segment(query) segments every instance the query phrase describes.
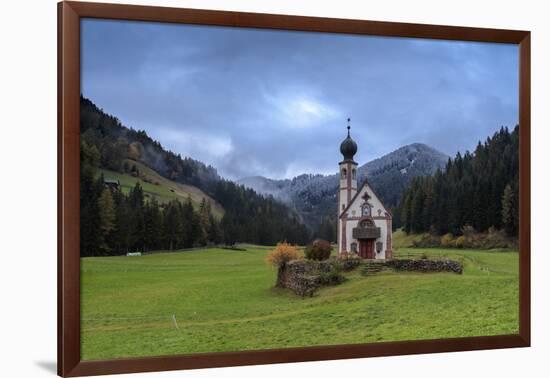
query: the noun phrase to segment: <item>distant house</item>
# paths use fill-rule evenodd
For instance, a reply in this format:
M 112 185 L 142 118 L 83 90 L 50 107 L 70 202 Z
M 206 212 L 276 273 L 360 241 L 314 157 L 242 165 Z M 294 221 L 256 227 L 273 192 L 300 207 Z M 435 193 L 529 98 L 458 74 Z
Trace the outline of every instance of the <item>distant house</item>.
M 120 188 L 120 182 L 119 180 L 105 179 L 104 180 L 104 185 L 109 188 L 113 190 L 119 190 Z
M 350 135 L 350 128 L 348 124 L 348 136 L 341 144 L 340 151 L 345 159 L 339 163 L 340 169 L 340 188 L 338 196 L 338 247 L 339 253 L 352 252 L 356 253 L 363 258 L 372 259 L 392 259 L 392 217 L 366 180 L 359 189 L 357 183 L 357 163 L 353 159 L 357 149 L 357 145 Z

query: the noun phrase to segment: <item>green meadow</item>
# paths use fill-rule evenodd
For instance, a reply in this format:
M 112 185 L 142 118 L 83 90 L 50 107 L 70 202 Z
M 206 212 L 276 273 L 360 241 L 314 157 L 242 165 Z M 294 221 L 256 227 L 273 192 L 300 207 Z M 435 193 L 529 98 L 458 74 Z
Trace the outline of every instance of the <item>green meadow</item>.
M 287 291 L 273 288 L 276 272 L 264 262 L 269 247 L 245 246 L 246 251 L 227 250 L 216 248 L 168 253 L 159 253 L 137 257 L 97 257 L 81 259 L 81 274 L 82 358 L 86 360 L 308 346 L 506 334 L 518 333 L 518 253 L 513 251 L 491 251 L 400 248 L 395 255 L 405 257 L 425 255 L 431 258 L 453 258 L 463 262 L 465 268 L 463 276 L 452 273 L 408 273 L 382 272 L 368 277 L 360 276 L 359 269 L 346 275 L 348 280 L 341 285 L 319 289 L 313 298 L 302 299 Z

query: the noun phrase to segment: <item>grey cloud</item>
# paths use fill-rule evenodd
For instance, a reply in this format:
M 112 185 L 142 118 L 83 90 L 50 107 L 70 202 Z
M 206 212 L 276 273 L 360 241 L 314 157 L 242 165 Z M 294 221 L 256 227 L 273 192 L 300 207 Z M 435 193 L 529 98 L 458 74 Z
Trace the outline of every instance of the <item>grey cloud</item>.
M 518 121 L 518 76 L 517 47 L 512 45 L 456 42 L 279 31 L 96 20 L 84 20 L 82 27 L 82 93 L 133 128 L 143 129 L 171 149 L 217 167 L 223 176 L 234 178 L 259 174 L 275 178 L 284 177 L 304 169 L 304 173 L 333 172 L 340 158 L 338 147 L 345 134 L 345 118 L 352 117 L 352 132 L 359 145 L 358 161 L 365 162 L 408 143 L 424 142 L 451 155 L 472 147 L 503 125 L 513 127 Z M 196 148 L 190 141 L 210 139 L 211 150 Z

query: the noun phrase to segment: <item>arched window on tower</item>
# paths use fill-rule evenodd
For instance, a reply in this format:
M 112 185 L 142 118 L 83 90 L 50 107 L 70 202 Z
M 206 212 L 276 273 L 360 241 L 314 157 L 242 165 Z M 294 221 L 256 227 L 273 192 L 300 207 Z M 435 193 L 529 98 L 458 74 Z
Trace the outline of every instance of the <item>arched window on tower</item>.
M 346 168 L 343 168 L 341 172 L 341 179 L 346 179 L 347 175 L 347 171 Z
M 352 179 L 355 180 L 356 180 L 356 171 L 355 167 L 352 171 Z

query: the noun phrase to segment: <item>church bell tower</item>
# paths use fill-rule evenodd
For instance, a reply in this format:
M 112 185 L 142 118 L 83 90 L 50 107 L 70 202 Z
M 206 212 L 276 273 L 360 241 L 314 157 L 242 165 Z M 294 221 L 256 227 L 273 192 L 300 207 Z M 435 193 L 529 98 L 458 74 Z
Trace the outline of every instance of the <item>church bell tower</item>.
M 339 187 L 338 210 L 338 215 L 341 215 L 343 210 L 348 206 L 351 200 L 357 191 L 357 168 L 358 164 L 353 159 L 357 151 L 357 145 L 350 135 L 350 118 L 348 118 L 348 124 L 347 128 L 348 132 L 347 136 L 341 144 L 340 147 L 340 151 L 343 155 L 343 159 L 339 164 Z
M 350 118 L 347 118 L 348 124 L 347 128 L 348 132 L 346 137 L 340 146 L 340 151 L 343 155 L 343 159 L 339 164 L 339 181 L 337 229 L 337 235 L 338 249 L 339 253 L 347 251 L 347 241 L 348 237 L 346 227 L 347 216 L 341 217 L 343 212 L 348 206 L 355 195 L 357 191 L 357 167 L 358 165 L 353 159 L 357 151 L 357 145 L 350 135 Z

